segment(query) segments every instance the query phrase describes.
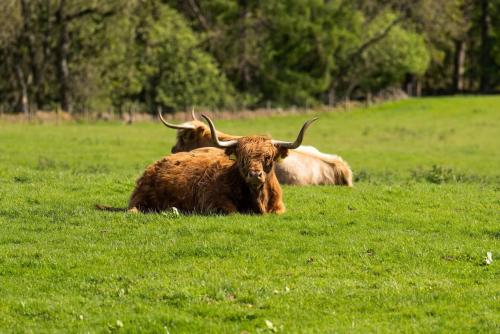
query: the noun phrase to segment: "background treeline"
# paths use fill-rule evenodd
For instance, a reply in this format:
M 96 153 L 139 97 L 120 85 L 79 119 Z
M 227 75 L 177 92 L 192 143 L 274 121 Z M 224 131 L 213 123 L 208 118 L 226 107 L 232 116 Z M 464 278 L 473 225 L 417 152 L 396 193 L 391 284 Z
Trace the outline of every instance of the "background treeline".
M 310 106 L 318 104 L 333 104 L 350 98 L 367 98 L 389 87 L 399 87 L 413 95 L 464 92 L 495 92 L 500 88 L 500 0 L 276 0 L 270 1 L 238 0 L 1 0 L 0 8 L 0 108 L 5 111 L 29 112 L 35 110 L 52 110 L 58 108 L 71 112 L 110 110 L 120 112 L 133 108 L 153 113 L 160 107 L 168 111 L 185 109 L 193 105 L 211 108 L 250 108 L 264 106 Z

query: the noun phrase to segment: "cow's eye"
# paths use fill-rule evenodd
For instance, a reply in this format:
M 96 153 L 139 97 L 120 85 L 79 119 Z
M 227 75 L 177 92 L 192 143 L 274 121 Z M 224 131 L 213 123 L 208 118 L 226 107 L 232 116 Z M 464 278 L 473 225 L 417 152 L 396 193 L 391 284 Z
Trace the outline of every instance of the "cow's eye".
M 266 156 L 264 159 L 264 165 L 268 168 L 272 166 L 272 160 L 270 156 Z

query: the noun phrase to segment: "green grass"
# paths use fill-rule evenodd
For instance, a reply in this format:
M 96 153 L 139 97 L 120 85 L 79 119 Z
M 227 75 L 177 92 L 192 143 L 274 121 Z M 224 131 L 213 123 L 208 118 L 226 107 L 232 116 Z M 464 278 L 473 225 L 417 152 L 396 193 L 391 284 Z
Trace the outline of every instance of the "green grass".
M 500 97 L 459 97 L 409 100 L 341 113 L 322 114 L 306 136 L 306 142 L 324 151 L 340 154 L 352 165 L 357 181 L 353 190 L 340 187 L 283 187 L 287 213 L 282 216 L 171 216 L 167 214 L 137 215 L 94 211 L 94 203 L 125 207 L 135 179 L 147 165 L 169 152 L 175 135 L 159 124 L 89 124 L 39 125 L 0 124 L 0 332 L 102 332 L 205 333 L 276 332 L 290 333 L 383 332 L 500 332 Z M 275 138 L 292 139 L 308 115 L 239 121 L 216 121 L 220 131 L 245 134 L 272 133 Z M 487 250 L 493 252 L 494 264 L 483 265 Z

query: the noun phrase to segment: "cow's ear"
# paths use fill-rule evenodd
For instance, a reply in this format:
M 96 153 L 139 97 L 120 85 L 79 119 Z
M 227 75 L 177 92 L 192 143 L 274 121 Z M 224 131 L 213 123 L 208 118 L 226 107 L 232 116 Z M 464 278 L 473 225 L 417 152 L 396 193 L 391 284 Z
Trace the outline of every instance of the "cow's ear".
M 278 148 L 276 157 L 276 161 L 280 161 L 282 159 L 286 158 L 288 155 L 289 150 L 287 148 L 279 147 Z
M 188 141 L 192 141 L 196 139 L 196 134 L 192 130 L 188 130 L 185 134 L 185 139 Z

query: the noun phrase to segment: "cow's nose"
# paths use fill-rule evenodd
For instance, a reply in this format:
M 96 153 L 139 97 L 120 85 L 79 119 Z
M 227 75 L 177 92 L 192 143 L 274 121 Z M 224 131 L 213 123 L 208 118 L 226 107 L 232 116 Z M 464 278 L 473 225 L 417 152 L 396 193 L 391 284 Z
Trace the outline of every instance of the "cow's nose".
M 256 178 L 261 178 L 263 176 L 263 172 L 261 171 L 250 171 L 249 173 L 251 177 Z

